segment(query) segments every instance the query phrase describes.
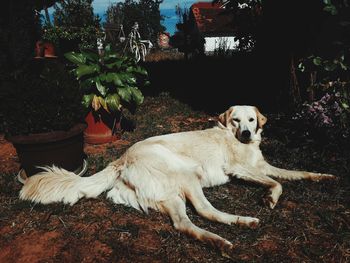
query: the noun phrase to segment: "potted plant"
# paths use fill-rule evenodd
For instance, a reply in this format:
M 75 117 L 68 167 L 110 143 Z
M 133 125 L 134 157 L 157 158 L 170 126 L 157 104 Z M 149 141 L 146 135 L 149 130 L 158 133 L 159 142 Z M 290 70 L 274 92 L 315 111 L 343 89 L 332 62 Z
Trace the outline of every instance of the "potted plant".
M 84 120 L 84 113 L 80 104 L 81 95 L 78 83 L 65 68 L 65 65 L 56 60 L 32 60 L 30 64 L 20 71 L 9 76 L 3 81 L 1 89 L 3 99 L 0 106 L 3 114 L 3 128 L 6 134 L 5 138 L 13 144 L 16 149 L 22 169 L 29 176 L 41 171 L 37 166 L 55 165 L 76 172 L 83 172 L 85 163 L 84 160 L 85 156 L 83 148 L 83 132 L 86 127 Z
M 121 55 L 113 51 L 108 45 L 102 54 L 92 51 L 70 52 L 65 54 L 65 57 L 74 64 L 73 73 L 79 81 L 83 94 L 82 103 L 89 111 L 86 117 L 86 121 L 88 126 L 84 133 L 85 142 L 94 144 L 110 142 L 118 138 L 116 131 L 120 126 L 123 109 L 133 109 L 143 102 L 144 98 L 140 89 L 143 86 L 148 84 L 147 77 L 147 71 L 135 62 L 134 59 Z

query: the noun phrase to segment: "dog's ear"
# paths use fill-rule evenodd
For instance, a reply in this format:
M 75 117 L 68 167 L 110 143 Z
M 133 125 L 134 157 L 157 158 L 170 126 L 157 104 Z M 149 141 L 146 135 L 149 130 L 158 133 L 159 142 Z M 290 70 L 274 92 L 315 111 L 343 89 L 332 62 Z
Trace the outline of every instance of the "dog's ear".
M 265 125 L 267 121 L 267 118 L 263 115 L 262 115 L 257 107 L 254 107 L 255 111 L 256 111 L 258 126 L 258 128 L 262 129 L 263 125 Z
M 233 106 L 228 109 L 228 110 L 223 113 L 219 115 L 219 124 L 221 124 L 225 127 L 229 127 L 228 126 L 231 122 L 231 115 L 234 110 L 234 106 Z

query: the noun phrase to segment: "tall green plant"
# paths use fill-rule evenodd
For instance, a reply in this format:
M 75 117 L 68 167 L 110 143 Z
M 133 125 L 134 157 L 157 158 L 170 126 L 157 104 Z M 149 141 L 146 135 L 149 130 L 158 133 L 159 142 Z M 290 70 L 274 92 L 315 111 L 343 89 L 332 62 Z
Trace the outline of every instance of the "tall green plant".
M 137 106 L 142 103 L 144 98 L 140 88 L 148 84 L 147 78 L 148 74 L 146 70 L 139 65 L 131 58 L 120 55 L 114 52 L 107 46 L 104 53 L 100 55 L 95 52 L 90 51 L 72 52 L 66 53 L 65 56 L 70 62 L 74 63 L 74 68 L 72 71 L 79 81 L 84 94 L 82 102 L 86 108 L 91 108 L 96 111 L 102 108 L 109 112 L 115 112 L 119 111 L 123 108 L 128 108 L 131 106 Z

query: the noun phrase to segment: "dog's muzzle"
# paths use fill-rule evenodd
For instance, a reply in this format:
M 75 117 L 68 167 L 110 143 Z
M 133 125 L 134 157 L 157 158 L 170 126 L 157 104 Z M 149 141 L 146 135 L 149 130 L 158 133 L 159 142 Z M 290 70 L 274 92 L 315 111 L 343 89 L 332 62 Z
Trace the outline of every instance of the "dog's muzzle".
M 243 143 L 249 143 L 251 140 L 251 132 L 248 130 L 243 130 L 240 134 L 238 139 Z

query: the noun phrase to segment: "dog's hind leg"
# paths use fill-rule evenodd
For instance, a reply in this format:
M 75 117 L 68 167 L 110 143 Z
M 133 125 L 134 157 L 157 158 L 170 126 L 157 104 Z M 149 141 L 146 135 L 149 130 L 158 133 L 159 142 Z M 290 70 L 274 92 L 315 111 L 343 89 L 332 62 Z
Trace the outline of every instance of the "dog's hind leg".
M 186 234 L 199 240 L 212 245 L 216 247 L 222 251 L 227 251 L 232 249 L 233 247 L 232 243 L 221 237 L 215 234 L 208 231 L 202 229 L 193 224 L 190 220 L 186 213 L 186 209 L 185 202 L 177 195 L 175 198 L 164 201 L 162 201 L 160 205 L 163 212 L 168 214 L 172 220 L 175 228 L 181 232 Z
M 317 181 L 331 179 L 337 179 L 334 175 L 318 173 L 314 173 L 305 171 L 300 171 L 288 170 L 275 167 L 271 165 L 266 162 L 264 162 L 263 169 L 264 170 L 266 175 L 269 175 L 278 178 L 289 180 L 296 180 L 309 179 L 307 180 Z
M 202 216 L 210 220 L 219 222 L 231 225 L 232 224 L 237 224 L 246 226 L 251 227 L 255 227 L 259 224 L 259 219 L 250 217 L 239 216 L 226 213 L 218 210 L 212 206 L 205 196 L 201 187 L 199 183 L 197 185 L 191 184 L 191 188 L 185 189 L 185 195 L 191 202 L 198 213 Z

